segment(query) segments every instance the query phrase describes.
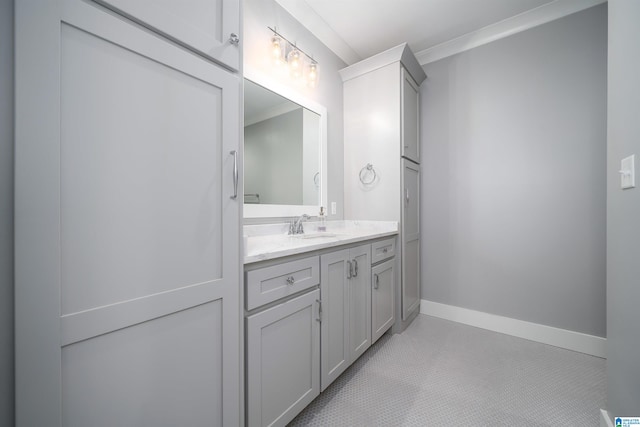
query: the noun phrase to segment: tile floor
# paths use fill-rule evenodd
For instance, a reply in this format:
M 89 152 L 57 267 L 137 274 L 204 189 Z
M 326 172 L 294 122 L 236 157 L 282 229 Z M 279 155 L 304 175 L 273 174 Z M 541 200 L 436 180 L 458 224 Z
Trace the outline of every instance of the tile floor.
M 423 315 L 419 315 L 403 334 L 386 334 L 375 344 L 323 393 L 292 421 L 291 426 L 556 426 L 599 426 L 599 409 L 606 407 L 605 360 L 595 357 Z

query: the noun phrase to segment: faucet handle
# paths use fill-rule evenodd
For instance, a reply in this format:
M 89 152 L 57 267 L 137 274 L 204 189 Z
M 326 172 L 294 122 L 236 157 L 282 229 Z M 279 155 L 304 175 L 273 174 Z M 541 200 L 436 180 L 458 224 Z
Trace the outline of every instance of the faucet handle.
M 296 234 L 295 224 L 295 220 L 292 219 L 289 224 L 289 229 L 288 233 L 289 235 L 293 235 Z
M 302 221 L 300 221 L 298 225 L 298 227 L 296 231 L 296 234 L 304 234 L 304 230 Z

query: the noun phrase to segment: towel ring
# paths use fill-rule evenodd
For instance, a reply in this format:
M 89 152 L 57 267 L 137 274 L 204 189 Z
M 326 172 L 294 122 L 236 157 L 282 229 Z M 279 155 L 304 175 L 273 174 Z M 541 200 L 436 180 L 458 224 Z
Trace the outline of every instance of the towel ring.
M 362 168 L 359 174 L 359 178 L 362 184 L 366 185 L 370 185 L 374 183 L 377 177 L 377 175 L 375 169 L 374 169 L 372 164 L 368 163 L 365 167 Z M 365 180 L 368 171 L 372 173 L 372 178 L 368 180 Z

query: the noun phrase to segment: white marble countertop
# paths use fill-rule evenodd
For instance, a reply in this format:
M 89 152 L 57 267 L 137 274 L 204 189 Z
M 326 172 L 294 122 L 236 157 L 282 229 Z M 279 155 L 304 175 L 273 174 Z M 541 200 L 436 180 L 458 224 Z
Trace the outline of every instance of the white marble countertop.
M 247 225 L 243 226 L 244 244 L 244 264 L 282 257 L 352 243 L 375 238 L 394 235 L 398 233 L 398 223 L 394 221 L 326 221 L 326 232 L 317 232 L 318 222 L 304 222 L 305 234 L 294 236 L 287 235 L 289 223 L 258 225 Z

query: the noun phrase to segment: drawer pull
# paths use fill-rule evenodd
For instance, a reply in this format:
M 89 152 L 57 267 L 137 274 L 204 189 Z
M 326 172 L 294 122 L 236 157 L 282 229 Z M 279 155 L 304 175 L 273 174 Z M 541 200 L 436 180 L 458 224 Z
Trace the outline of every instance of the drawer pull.
M 385 255 L 388 251 L 388 248 L 384 247 L 386 248 L 383 248 L 383 253 L 385 253 Z
M 295 278 L 292 276 L 288 276 L 290 277 L 287 277 L 286 281 L 289 286 L 293 285 L 295 282 Z

